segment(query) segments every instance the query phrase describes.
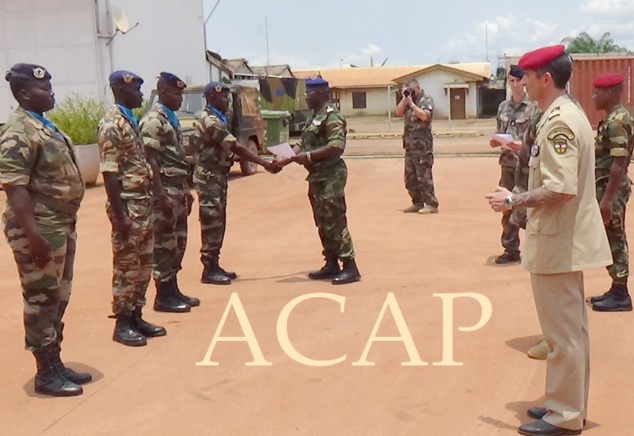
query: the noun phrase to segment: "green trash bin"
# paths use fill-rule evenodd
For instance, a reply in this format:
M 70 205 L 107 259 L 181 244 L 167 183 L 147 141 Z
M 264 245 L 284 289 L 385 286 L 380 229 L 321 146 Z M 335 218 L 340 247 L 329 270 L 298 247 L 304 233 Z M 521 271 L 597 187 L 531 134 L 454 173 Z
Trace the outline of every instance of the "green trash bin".
M 265 145 L 266 147 L 290 141 L 289 140 L 289 125 L 290 113 L 287 111 L 261 110 L 262 117 L 266 122 L 266 128 Z

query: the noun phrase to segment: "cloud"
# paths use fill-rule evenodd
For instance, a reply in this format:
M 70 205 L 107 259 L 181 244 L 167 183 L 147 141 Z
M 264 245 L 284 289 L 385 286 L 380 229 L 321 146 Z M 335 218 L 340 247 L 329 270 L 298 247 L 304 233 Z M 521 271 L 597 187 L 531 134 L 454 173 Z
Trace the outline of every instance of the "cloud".
M 364 55 L 369 56 L 377 55 L 382 53 L 382 51 L 380 47 L 372 43 L 368 43 L 361 51 Z
M 634 0 L 587 0 L 582 7 L 582 11 L 589 14 L 603 16 L 614 16 L 612 17 L 622 16 L 626 14 L 634 13 Z

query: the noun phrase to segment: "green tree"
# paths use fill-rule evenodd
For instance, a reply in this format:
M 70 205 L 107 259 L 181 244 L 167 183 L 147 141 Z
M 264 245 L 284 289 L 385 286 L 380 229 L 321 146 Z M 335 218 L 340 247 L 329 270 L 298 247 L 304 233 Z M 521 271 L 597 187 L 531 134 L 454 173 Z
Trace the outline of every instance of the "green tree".
M 576 36 L 571 36 L 563 38 L 561 42 L 566 45 L 569 53 L 625 53 L 630 51 L 627 48 L 617 45 L 608 31 L 596 39 L 591 36 L 586 32 L 581 32 Z

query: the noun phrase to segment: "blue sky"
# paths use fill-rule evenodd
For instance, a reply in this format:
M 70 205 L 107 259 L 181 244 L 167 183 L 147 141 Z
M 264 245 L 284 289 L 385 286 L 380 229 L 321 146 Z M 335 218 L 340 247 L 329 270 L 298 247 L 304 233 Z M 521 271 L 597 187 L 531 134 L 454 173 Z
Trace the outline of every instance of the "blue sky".
M 378 65 L 387 57 L 387 65 L 443 63 L 452 61 L 479 62 L 489 60 L 495 68 L 498 56 L 517 55 L 539 46 L 559 43 L 563 37 L 586 31 L 596 38 L 608 30 L 616 43 L 634 51 L 634 0 L 563 0 L 501 1 L 455 0 L 431 1 L 395 0 L 389 1 L 371 0 L 221 0 L 207 24 L 207 47 L 225 58 L 246 57 L 253 66 L 267 64 L 266 28 L 268 27 L 268 57 L 271 64 L 289 64 L 294 68 L 335 67 L 348 65 L 369 66 L 371 56 Z M 203 0 L 206 17 L 217 0 Z

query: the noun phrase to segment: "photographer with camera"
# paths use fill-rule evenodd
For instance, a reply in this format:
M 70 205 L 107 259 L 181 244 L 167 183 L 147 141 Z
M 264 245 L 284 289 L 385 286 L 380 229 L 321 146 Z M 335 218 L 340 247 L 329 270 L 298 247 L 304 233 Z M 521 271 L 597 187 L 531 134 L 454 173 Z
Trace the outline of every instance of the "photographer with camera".
M 433 138 L 431 128 L 434 105 L 432 98 L 424 93 L 417 80 L 411 79 L 406 84 L 402 92 L 403 97 L 396 108 L 396 115 L 404 118 L 403 146 L 405 150 L 405 160 L 404 175 L 406 188 L 412 200 L 412 205 L 404 210 L 405 213 L 412 213 L 429 214 L 438 213 L 438 201 L 435 195 L 433 182 L 432 169 L 434 159 L 433 154 Z

